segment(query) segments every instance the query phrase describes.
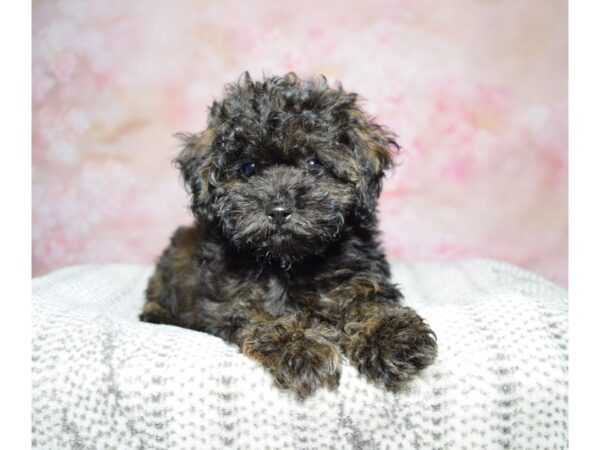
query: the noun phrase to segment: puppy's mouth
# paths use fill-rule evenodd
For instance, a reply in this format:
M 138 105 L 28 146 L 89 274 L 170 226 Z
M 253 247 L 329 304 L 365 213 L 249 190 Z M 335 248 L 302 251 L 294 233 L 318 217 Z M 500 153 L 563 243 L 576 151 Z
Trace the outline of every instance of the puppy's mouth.
M 275 255 L 280 254 L 284 254 L 293 250 L 294 244 L 294 238 L 291 233 L 287 230 L 283 229 L 277 229 L 271 233 L 267 241 L 267 245 L 271 251 Z
M 342 214 L 340 214 L 337 220 L 327 226 L 320 228 L 320 233 L 315 230 L 309 223 L 303 223 L 302 218 L 296 218 L 289 223 L 276 226 L 270 226 L 265 236 L 255 248 L 257 256 L 265 258 L 270 261 L 278 263 L 282 268 L 289 269 L 293 263 L 300 261 L 310 255 L 317 255 L 323 252 L 327 247 L 329 242 L 333 241 L 338 237 L 344 222 Z
M 285 269 L 290 269 L 293 263 L 300 261 L 308 255 L 318 252 L 314 247 L 312 240 L 301 232 L 299 234 L 297 227 L 290 225 L 283 225 L 276 227 L 268 227 L 265 234 L 261 238 L 248 243 L 249 247 L 253 247 L 253 254 L 257 257 L 278 265 Z
M 278 232 L 272 235 L 267 238 L 257 242 L 248 243 L 246 247 L 258 260 L 272 264 L 275 264 L 286 270 L 291 268 L 293 263 L 303 259 L 303 255 L 297 252 L 293 244 L 293 238 L 288 234 Z
M 298 243 L 298 239 L 290 229 L 285 227 L 281 227 L 277 228 L 270 228 L 263 239 L 260 242 L 258 246 L 264 250 L 270 255 L 275 256 L 285 255 L 285 254 L 294 252 L 294 248 Z

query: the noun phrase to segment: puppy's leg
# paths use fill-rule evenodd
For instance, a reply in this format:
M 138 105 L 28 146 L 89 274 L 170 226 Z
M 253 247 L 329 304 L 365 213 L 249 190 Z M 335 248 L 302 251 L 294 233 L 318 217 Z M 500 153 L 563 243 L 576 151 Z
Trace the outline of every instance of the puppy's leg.
M 407 307 L 382 305 L 376 302 L 367 302 L 354 306 L 348 314 L 343 330 L 342 346 L 350 361 L 357 366 L 359 372 L 393 390 L 400 388 L 408 380 L 434 361 L 437 351 L 435 335 L 421 317 L 413 310 Z
M 178 322 L 171 312 L 160 304 L 161 298 L 167 295 L 167 294 L 161 270 L 157 268 L 149 281 L 149 284 L 146 291 L 146 302 L 142 312 L 139 317 L 141 321 L 152 323 L 178 325 Z
M 340 341 L 342 349 L 349 359 L 358 369 L 360 373 L 392 390 L 397 390 L 421 370 L 433 362 L 437 353 L 436 336 L 422 318 L 413 309 L 400 305 L 401 294 L 393 286 L 382 280 L 372 283 L 356 282 L 335 290 L 334 295 L 329 297 L 338 305 L 336 321 L 343 334 Z
M 139 317 L 141 321 L 159 324 L 163 324 L 178 325 L 177 320 L 173 316 L 171 312 L 161 306 L 157 303 L 153 302 L 147 302 L 144 306 L 143 310 Z
M 306 320 L 300 319 L 295 316 L 287 316 L 268 320 L 251 322 L 236 332 L 236 340 L 243 353 L 261 363 L 274 377 L 279 387 L 292 390 L 301 398 L 306 397 L 322 386 L 332 389 L 338 387 L 340 375 L 340 357 L 338 349 L 334 342 L 338 339 L 338 332 L 332 326 L 321 324 L 315 324 L 309 325 Z

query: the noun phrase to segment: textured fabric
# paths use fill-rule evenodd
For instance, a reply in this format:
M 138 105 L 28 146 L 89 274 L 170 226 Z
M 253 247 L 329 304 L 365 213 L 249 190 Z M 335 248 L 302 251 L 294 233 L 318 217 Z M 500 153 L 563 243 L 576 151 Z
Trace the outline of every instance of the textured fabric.
M 394 276 L 406 295 L 407 302 L 426 318 L 438 335 L 439 353 L 437 361 L 401 393 L 391 394 L 363 379 L 352 366 L 344 364 L 338 391 L 321 390 L 302 403 L 274 387 L 269 373 L 215 336 L 171 326 L 142 323 L 136 319 L 144 300 L 144 290 L 152 267 L 133 265 L 73 266 L 33 280 L 33 449 L 148 449 L 241 448 L 245 449 L 294 448 L 305 449 L 396 448 L 418 449 L 503 448 L 567 448 L 567 296 L 564 290 L 530 272 L 496 261 L 479 260 L 456 263 L 413 263 L 394 266 Z

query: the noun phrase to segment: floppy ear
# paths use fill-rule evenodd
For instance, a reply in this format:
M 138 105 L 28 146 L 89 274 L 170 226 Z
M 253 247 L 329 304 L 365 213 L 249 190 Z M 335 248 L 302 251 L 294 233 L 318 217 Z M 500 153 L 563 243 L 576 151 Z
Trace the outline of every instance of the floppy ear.
M 393 167 L 393 161 L 392 148 L 399 149 L 399 145 L 395 142 L 395 136 L 385 128 L 372 122 L 359 110 L 353 110 L 349 116 L 350 125 L 348 136 L 360 166 L 358 170 L 357 192 L 358 198 L 356 215 L 360 223 L 367 226 L 374 219 L 378 198 L 382 188 L 382 180 L 385 171 Z
M 174 136 L 181 140 L 184 146 L 174 162 L 181 172 L 186 188 L 192 195 L 192 203 L 191 208 L 194 216 L 200 219 L 212 220 L 213 216 L 212 207 L 212 197 L 210 184 L 212 172 L 212 162 L 211 149 L 214 138 L 214 132 L 212 128 L 209 128 L 200 134 L 184 133 L 179 133 Z

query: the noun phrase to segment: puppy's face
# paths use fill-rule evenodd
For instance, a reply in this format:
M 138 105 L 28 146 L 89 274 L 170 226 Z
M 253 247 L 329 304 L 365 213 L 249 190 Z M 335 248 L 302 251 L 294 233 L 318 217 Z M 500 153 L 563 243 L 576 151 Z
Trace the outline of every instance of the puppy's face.
M 330 149 L 296 145 L 298 138 L 287 135 L 286 139 L 293 148 L 287 149 L 270 148 L 264 143 L 257 147 L 246 143 L 241 150 L 226 163 L 228 173 L 224 175 L 214 189 L 214 206 L 225 235 L 236 245 L 251 250 L 257 255 L 276 259 L 285 266 L 307 254 L 317 254 L 339 235 L 347 217 L 354 205 L 355 197 L 351 184 L 338 177 L 333 169 L 334 163 L 329 156 L 336 153 Z
M 345 93 L 341 88 L 331 89 L 323 79 L 302 81 L 293 74 L 253 83 L 248 76 L 238 83 L 227 87 L 225 98 L 211 107 L 208 129 L 198 135 L 181 135 L 186 145 L 177 160 L 193 197 L 192 210 L 199 219 L 215 221 L 232 244 L 259 257 L 274 260 L 286 267 L 308 255 L 320 254 L 348 226 L 373 227 L 376 201 L 380 191 L 383 172 L 393 163 L 388 146 L 396 144 L 385 130 L 369 121 L 356 105 L 356 95 Z

